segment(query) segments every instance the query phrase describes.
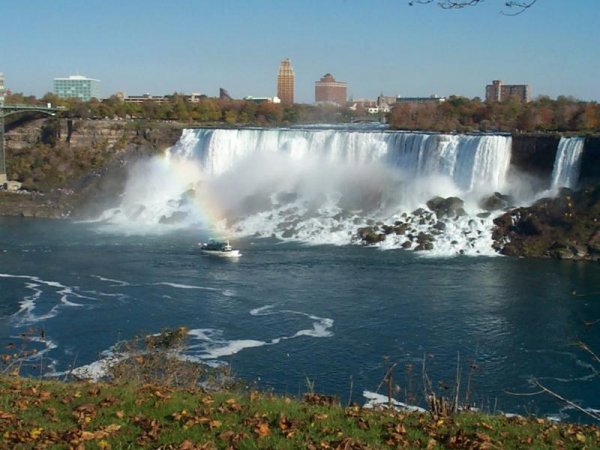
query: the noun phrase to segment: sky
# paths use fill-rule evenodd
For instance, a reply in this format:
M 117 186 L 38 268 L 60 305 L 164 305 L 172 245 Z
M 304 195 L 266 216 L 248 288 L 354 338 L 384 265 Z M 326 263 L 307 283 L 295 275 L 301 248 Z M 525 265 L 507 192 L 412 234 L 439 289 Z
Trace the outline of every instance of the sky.
M 505 0 L 486 0 L 478 6 L 456 10 L 443 10 L 434 4 L 409 6 L 409 0 L 33 0 L 19 1 L 0 0 L 1 29 L 0 72 L 4 73 L 6 87 L 15 92 L 40 96 L 52 90 L 53 78 L 78 74 L 100 80 L 103 98 L 120 91 L 128 95 L 186 93 L 196 92 L 216 97 L 222 86 L 235 98 L 276 95 L 276 76 L 281 59 L 290 58 L 296 76 L 296 102 L 313 103 L 315 82 L 326 73 L 348 83 L 348 97 L 373 99 L 380 95 L 485 97 L 485 85 L 498 78 L 507 84 L 530 84 L 533 97 L 567 95 L 583 100 L 600 101 L 600 0 L 539 0 L 530 9 L 515 17 L 503 15 Z

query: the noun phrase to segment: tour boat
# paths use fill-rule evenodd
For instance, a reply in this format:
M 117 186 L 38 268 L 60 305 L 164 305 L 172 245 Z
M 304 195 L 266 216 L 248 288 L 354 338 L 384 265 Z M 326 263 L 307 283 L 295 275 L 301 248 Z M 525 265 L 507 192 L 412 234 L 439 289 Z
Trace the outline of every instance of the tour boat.
M 241 256 L 240 250 L 234 250 L 227 239 L 222 241 L 212 239 L 206 243 L 199 243 L 200 248 L 202 253 L 212 255 L 223 257 L 237 257 Z

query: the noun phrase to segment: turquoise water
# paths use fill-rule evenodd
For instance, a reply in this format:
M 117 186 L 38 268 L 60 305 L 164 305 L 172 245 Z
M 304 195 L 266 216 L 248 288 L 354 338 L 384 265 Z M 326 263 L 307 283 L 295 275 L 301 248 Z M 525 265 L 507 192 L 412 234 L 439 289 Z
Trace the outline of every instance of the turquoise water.
M 0 343 L 23 343 L 19 335 L 31 328 L 44 331 L 35 344 L 42 355 L 30 371 L 56 373 L 97 361 L 116 341 L 140 334 L 156 333 L 165 327 L 186 326 L 191 330 L 188 354 L 202 360 L 230 364 L 235 374 L 264 388 L 291 394 L 306 392 L 306 379 L 315 381 L 315 390 L 363 403 L 362 391 L 375 391 L 384 375 L 386 355 L 390 361 L 400 361 L 395 378 L 401 389 L 397 399 L 404 401 L 413 393 L 420 395 L 419 380 L 424 357 L 430 379 L 452 385 L 459 353 L 466 379 L 467 364 L 474 361 L 471 398 L 482 408 L 525 414 L 532 413 L 581 420 L 574 412 L 549 396 L 519 397 L 507 392 L 534 392 L 533 378 L 585 407 L 600 409 L 600 377 L 594 376 L 589 355 L 574 345 L 579 339 L 600 352 L 600 324 L 588 324 L 600 318 L 600 268 L 599 264 L 483 257 L 429 258 L 398 250 L 385 251 L 357 246 L 307 246 L 268 239 L 247 239 L 234 242 L 244 255 L 237 261 L 201 255 L 195 247 L 198 241 L 207 237 L 194 229 L 141 236 L 115 234 L 94 224 L 9 218 L 0 218 Z M 406 363 L 413 366 L 413 376 L 406 375 Z

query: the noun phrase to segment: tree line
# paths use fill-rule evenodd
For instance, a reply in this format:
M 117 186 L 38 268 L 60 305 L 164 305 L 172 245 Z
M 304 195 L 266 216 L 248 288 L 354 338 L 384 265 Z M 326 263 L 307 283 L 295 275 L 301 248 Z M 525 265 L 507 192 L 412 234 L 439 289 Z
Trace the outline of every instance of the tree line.
M 333 123 L 349 120 L 344 116 L 345 111 L 330 105 L 315 105 L 303 104 L 285 105 L 266 101 L 262 102 L 247 100 L 225 100 L 201 96 L 198 101 L 192 102 L 185 96 L 177 93 L 165 97 L 165 101 L 159 102 L 149 100 L 139 103 L 126 102 L 116 96 L 101 100 L 93 98 L 87 102 L 76 99 L 62 99 L 49 92 L 40 99 L 22 94 L 11 94 L 6 97 L 6 103 L 40 104 L 66 107 L 67 111 L 63 114 L 69 118 L 96 119 L 124 119 L 169 120 L 187 123 L 270 126 L 275 125 L 313 123 Z
M 95 99 L 85 102 L 78 99 L 60 99 L 56 95 L 49 93 L 39 99 L 21 94 L 12 94 L 6 97 L 6 103 L 48 104 L 67 107 L 66 116 L 71 118 L 92 119 L 122 119 L 169 120 L 198 125 L 237 125 L 270 126 L 313 123 L 347 123 L 359 118 L 369 117 L 374 121 L 385 119 L 394 129 L 468 132 L 483 131 L 528 132 L 600 132 L 600 105 L 595 102 L 587 102 L 564 96 L 554 99 L 542 96 L 530 102 L 523 102 L 515 97 L 502 102 L 485 102 L 478 98 L 470 99 L 458 96 L 452 96 L 442 103 L 397 103 L 393 105 L 390 113 L 369 115 L 365 109 L 352 110 L 329 105 L 294 104 L 289 105 L 241 100 L 224 100 L 202 96 L 197 102 L 191 102 L 186 96 L 176 93 L 169 96 L 161 103 L 149 100 L 142 103 L 125 102 L 116 96 L 101 100 Z
M 479 98 L 471 99 L 453 96 L 441 103 L 415 103 L 397 104 L 390 113 L 389 122 L 392 128 L 412 130 L 453 131 L 463 132 L 480 131 L 527 132 L 600 132 L 600 105 L 595 102 L 587 102 L 568 97 L 561 96 L 554 100 L 547 97 L 540 97 L 530 102 L 523 102 L 515 97 L 503 102 L 483 102 Z

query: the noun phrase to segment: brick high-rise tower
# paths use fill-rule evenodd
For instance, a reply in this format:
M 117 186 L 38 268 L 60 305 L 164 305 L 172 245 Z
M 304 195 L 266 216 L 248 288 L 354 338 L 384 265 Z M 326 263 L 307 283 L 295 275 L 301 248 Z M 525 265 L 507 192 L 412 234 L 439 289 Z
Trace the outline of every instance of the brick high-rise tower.
M 319 81 L 315 82 L 315 102 L 320 103 L 329 103 L 336 104 L 341 107 L 345 106 L 347 94 L 347 83 L 336 81 L 330 73 L 326 73 Z
M 291 66 L 290 60 L 286 58 L 280 63 L 277 79 L 277 95 L 280 99 L 283 104 L 294 104 L 294 80 L 295 78 L 293 70 Z

